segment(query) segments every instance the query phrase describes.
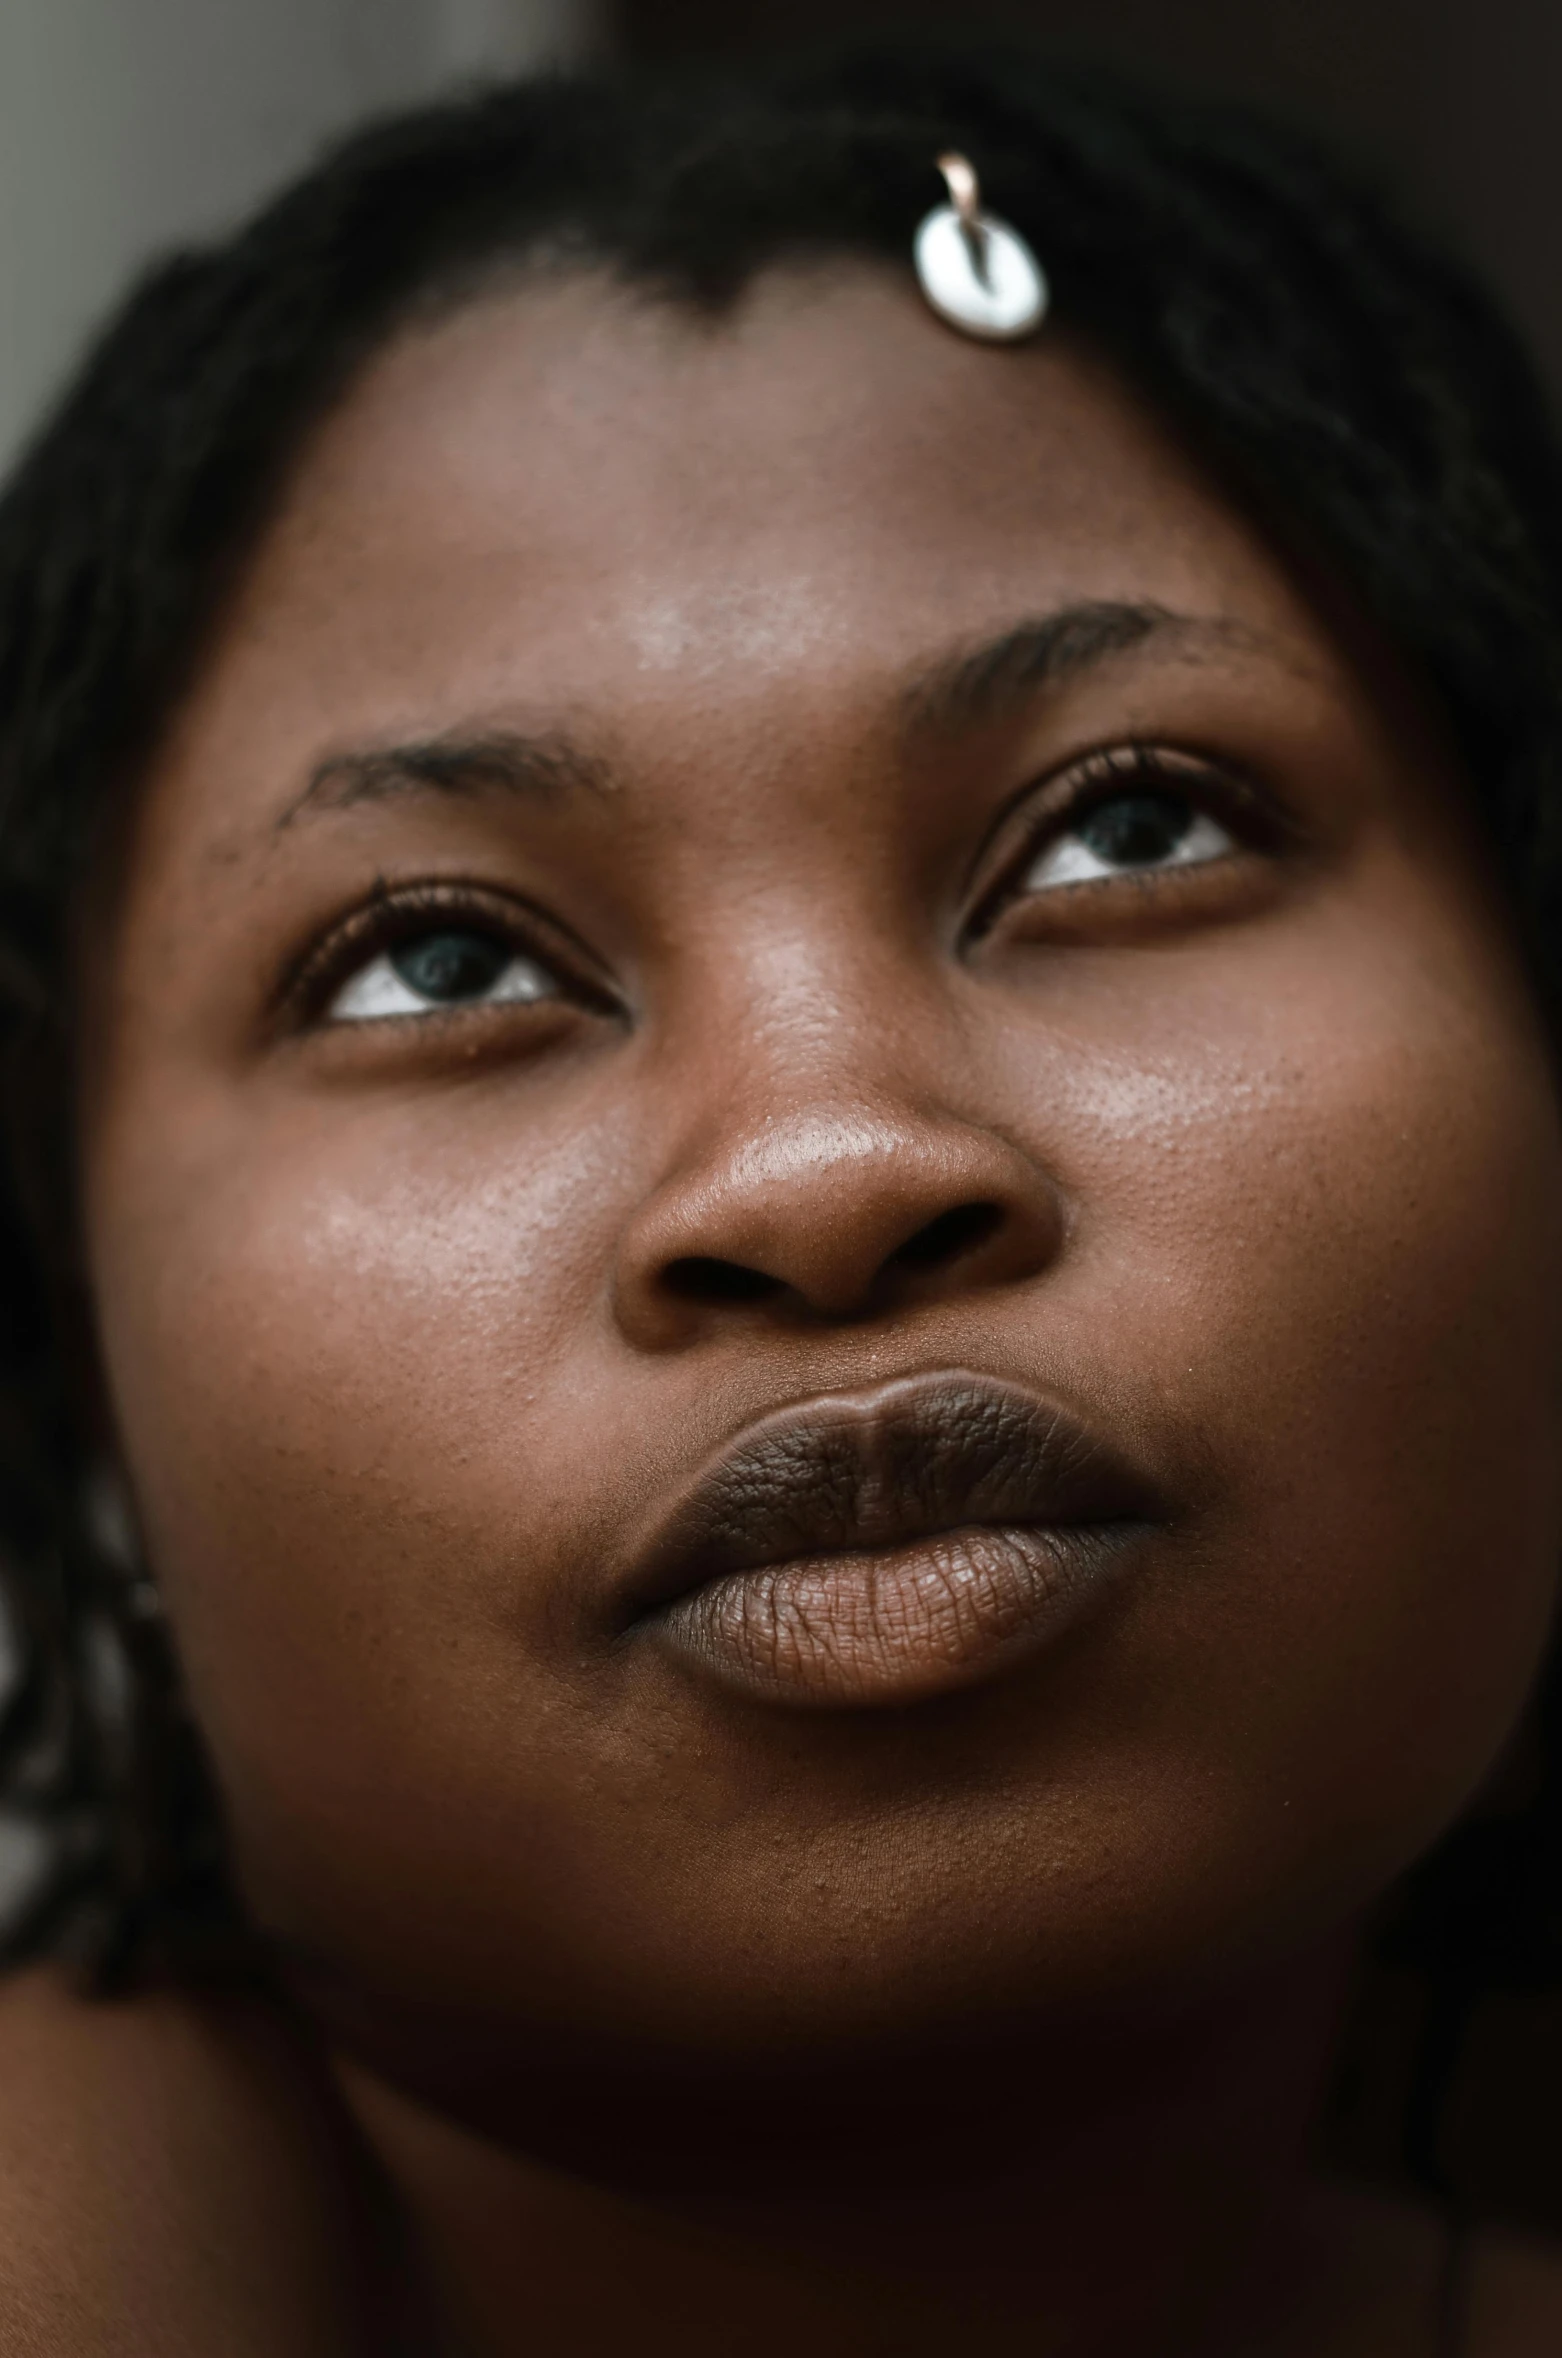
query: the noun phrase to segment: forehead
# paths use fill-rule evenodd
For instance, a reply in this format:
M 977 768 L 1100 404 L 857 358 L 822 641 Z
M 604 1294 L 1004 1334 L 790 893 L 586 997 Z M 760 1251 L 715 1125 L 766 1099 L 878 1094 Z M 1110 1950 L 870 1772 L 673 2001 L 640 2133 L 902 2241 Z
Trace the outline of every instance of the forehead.
M 848 267 L 768 276 L 719 321 L 587 277 L 523 287 L 403 337 L 377 358 L 309 445 L 245 583 L 197 704 L 212 723 L 241 706 L 335 734 L 466 722 L 477 712 L 654 705 L 673 690 L 684 718 L 783 686 L 830 698 L 960 639 L 1070 600 L 1132 596 L 1187 611 L 1229 613 L 1317 650 L 1317 628 L 1278 564 L 1162 425 L 1102 362 L 1056 334 L 1019 351 L 974 345 L 943 327 L 888 273 Z

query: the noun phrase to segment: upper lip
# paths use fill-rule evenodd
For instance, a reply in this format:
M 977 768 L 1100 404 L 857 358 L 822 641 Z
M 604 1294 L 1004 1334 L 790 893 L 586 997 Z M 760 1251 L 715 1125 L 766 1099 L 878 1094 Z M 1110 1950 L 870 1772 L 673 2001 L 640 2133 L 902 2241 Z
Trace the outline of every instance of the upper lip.
M 1014 1384 L 963 1370 L 903 1378 L 859 1394 L 833 1394 L 773 1411 L 750 1426 L 684 1489 L 635 1560 L 629 1585 L 631 1611 L 643 1614 L 724 1577 L 807 1558 L 900 1548 L 960 1528 L 1104 1524 L 1157 1519 L 1154 1487 L 1121 1451 L 1063 1406 Z

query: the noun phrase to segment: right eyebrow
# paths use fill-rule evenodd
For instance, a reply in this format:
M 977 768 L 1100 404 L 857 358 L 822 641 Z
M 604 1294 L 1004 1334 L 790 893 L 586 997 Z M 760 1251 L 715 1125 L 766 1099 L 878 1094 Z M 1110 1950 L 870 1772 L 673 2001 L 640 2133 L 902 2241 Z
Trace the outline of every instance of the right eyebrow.
M 447 736 L 331 755 L 317 765 L 303 791 L 276 822 L 279 832 L 301 817 L 414 795 L 475 796 L 496 791 L 535 800 L 557 801 L 580 793 L 602 796 L 614 785 L 606 765 L 565 736 L 499 732 Z
M 1039 693 L 1146 644 L 1172 647 L 1194 656 L 1265 643 L 1264 636 L 1234 617 L 1183 613 L 1149 602 L 1094 601 L 1077 603 L 1036 618 L 1024 618 L 995 637 L 930 665 L 911 680 L 902 698 L 902 727 L 909 741 L 955 736 L 1020 711 Z

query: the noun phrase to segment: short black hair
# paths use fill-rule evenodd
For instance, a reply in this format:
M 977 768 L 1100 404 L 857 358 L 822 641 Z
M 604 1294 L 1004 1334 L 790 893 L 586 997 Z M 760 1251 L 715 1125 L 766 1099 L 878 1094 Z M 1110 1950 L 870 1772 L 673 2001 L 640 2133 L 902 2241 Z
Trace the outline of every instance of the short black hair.
M 950 146 L 972 155 L 991 206 L 1021 227 L 1046 261 L 1059 321 L 1096 345 L 1209 456 L 1322 554 L 1440 702 L 1501 865 L 1544 1006 L 1556 1011 L 1562 864 L 1562 472 L 1544 395 L 1519 342 L 1478 284 L 1300 136 L 1240 112 L 1169 102 L 1004 49 L 875 45 L 826 59 L 725 72 L 601 75 L 504 86 L 387 121 L 351 138 L 231 239 L 168 260 L 125 303 L 18 469 L 0 508 L 0 1029 L 11 1154 L 0 1190 L 0 1533 L 17 1665 L 0 1727 L 0 1788 L 47 1833 L 49 1863 L 9 1939 L 11 1959 L 67 1947 L 105 1978 L 218 1953 L 239 1916 L 224 1869 L 218 1809 L 164 1631 L 93 1510 L 92 1332 L 71 1214 L 72 915 L 97 844 L 128 796 L 307 435 L 389 335 L 530 266 L 591 268 L 715 319 L 771 264 L 851 255 L 906 275 L 914 226 L 940 193 L 933 158 Z M 1562 1819 L 1562 1728 L 1550 1728 L 1532 1807 L 1445 1843 L 1386 1936 L 1451 1992 L 1556 1973 L 1555 1836 Z

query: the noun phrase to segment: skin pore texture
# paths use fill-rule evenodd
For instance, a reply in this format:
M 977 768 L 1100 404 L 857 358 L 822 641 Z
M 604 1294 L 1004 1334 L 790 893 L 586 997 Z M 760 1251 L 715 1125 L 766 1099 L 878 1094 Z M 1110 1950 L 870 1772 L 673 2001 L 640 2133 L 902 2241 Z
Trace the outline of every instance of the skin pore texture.
M 121 1460 L 225 1799 L 242 1887 L 320 2044 L 269 2087 L 277 2152 L 251 2127 L 252 2030 L 169 1998 L 93 2012 L 33 1988 L 30 2038 L 235 2122 L 209 2265 L 269 2230 L 293 2257 L 224 2348 L 345 2350 L 356 2344 L 337 2144 L 360 2137 L 421 2259 L 429 2351 L 984 2352 L 1431 2358 L 1439 2237 L 1418 2213 L 1311 2189 L 1304 2162 L 1362 1911 L 1481 1786 L 1521 1713 L 1552 1615 L 1562 1374 L 1562 1159 L 1548 1049 L 1452 760 L 1383 653 L 1291 567 L 1103 364 L 1059 334 L 998 354 L 948 333 L 887 275 L 846 267 L 769 275 L 717 324 L 582 276 L 525 284 L 400 337 L 313 438 L 147 779 L 114 893 L 88 934 L 82 1124 L 89 1262 Z M 1535 2350 L 1549 2267 L 1492 2251 L 1477 2266 L 1471 2349 Z M 436 942 L 497 947 L 487 996 L 418 1001 Z M 114 2194 L 59 2194 L 153 2247 L 165 2217 L 125 2164 Z M 871 1520 L 948 1443 L 917 1536 Z M 984 1507 L 990 1436 L 1042 1503 Z M 145 2348 L 214 2347 L 151 2300 Z

